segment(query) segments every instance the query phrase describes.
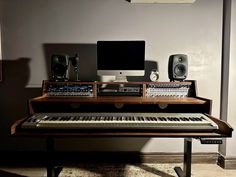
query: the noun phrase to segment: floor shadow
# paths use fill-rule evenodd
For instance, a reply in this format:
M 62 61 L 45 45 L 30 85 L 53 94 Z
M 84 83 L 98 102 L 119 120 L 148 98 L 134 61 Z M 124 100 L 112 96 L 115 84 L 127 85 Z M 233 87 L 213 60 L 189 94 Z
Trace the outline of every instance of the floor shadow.
M 152 167 L 145 164 L 128 164 L 124 163 L 120 164 L 121 163 L 115 164 L 116 163 L 106 164 L 92 163 L 90 164 L 79 164 L 73 167 L 65 168 L 64 168 L 62 173 L 63 175 L 72 174 L 75 176 L 78 175 L 86 175 L 84 176 L 95 174 L 96 176 L 109 177 L 123 177 L 131 175 L 134 176 L 134 175 L 147 176 L 151 173 L 151 174 L 156 175 L 162 177 L 176 177 L 173 175 L 167 173 L 169 172 L 163 172 L 165 171 L 159 169 L 156 167 Z M 134 170 L 133 166 L 134 167 L 136 168 Z
M 8 172 L 6 171 L 0 170 L 0 177 L 28 177 L 26 176 L 20 175 L 13 173 Z
M 140 168 L 141 168 L 146 171 L 160 176 L 163 177 L 176 177 L 174 176 L 169 174 L 156 168 L 148 166 L 149 165 L 144 164 L 140 164 L 136 166 Z
M 73 176 L 84 176 L 82 175 L 89 176 L 85 173 L 90 173 L 92 177 L 93 176 L 110 177 L 124 177 L 125 175 L 125 168 L 126 164 L 97 164 L 91 163 L 93 164 L 81 164 L 77 165 L 74 167 L 70 167 L 66 169 L 64 167 L 62 174 L 66 176 L 66 175 L 71 174 L 69 175 L 73 174 Z M 97 175 L 92 175 L 95 174 Z

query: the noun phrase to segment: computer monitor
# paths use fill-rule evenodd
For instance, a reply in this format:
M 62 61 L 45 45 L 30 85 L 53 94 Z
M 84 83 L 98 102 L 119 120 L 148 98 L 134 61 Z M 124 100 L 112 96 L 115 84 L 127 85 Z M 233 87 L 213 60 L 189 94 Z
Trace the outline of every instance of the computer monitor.
M 116 80 L 114 81 L 121 82 L 126 82 L 127 80 L 126 76 L 144 76 L 145 72 L 145 65 L 144 67 L 145 59 L 145 41 L 143 40 L 137 40 L 133 41 L 97 41 L 97 74 L 100 76 L 116 76 Z

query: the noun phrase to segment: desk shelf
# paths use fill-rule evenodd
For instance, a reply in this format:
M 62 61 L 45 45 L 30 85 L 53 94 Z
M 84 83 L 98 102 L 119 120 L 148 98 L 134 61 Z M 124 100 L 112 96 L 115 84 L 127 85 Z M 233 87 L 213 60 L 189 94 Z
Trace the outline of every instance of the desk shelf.
M 71 97 L 49 97 L 41 96 L 29 100 L 29 110 L 30 114 L 38 112 L 80 112 L 93 111 L 104 112 L 102 111 L 121 112 L 123 111 L 128 112 L 148 112 L 146 111 L 155 112 L 175 112 L 204 113 L 211 114 L 211 107 L 212 101 L 208 99 L 197 97 L 172 98 L 168 97 L 157 97 L 153 98 L 128 96 L 114 96 L 116 97 L 109 96 L 87 97 L 79 97 L 75 98 Z
M 87 97 L 49 97 L 41 96 L 31 99 L 30 98 L 30 102 L 57 102 L 77 103 L 92 103 L 101 104 L 106 103 L 113 104 L 117 103 L 132 104 L 206 104 L 210 102 L 211 101 L 207 99 L 190 97 L 178 98 L 172 97 L 174 98 L 166 97 L 150 97 L 146 98 L 146 97 L 126 96 L 107 96 Z

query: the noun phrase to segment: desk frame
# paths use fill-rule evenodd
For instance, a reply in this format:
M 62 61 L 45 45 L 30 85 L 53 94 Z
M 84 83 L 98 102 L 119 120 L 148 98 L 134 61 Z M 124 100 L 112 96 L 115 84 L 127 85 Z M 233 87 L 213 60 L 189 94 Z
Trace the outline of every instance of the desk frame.
M 185 138 L 184 141 L 184 155 L 183 170 L 179 167 L 175 167 L 174 169 L 178 176 L 179 177 L 191 177 L 191 168 L 192 152 L 192 138 Z
M 20 127 L 21 123 L 26 118 L 16 121 L 11 127 L 11 135 L 15 137 L 40 137 L 46 138 L 47 164 L 46 163 L 47 169 L 47 177 L 56 177 L 60 173 L 60 169 L 55 167 L 55 138 L 66 137 L 97 137 L 95 138 L 104 137 L 146 137 L 153 138 L 151 137 L 164 138 L 184 138 L 184 155 L 183 170 L 179 167 L 175 167 L 174 169 L 178 175 L 178 177 L 191 177 L 191 170 L 192 148 L 192 138 L 208 138 L 231 137 L 233 129 L 225 122 L 215 118 L 209 116 L 219 127 L 219 129 L 213 132 L 194 132 L 190 131 L 186 132 L 182 131 L 175 132 L 171 131 L 165 131 L 155 130 L 147 131 L 111 130 L 71 130 L 73 131 L 67 130 L 60 130 L 56 129 L 52 130 L 39 131 L 21 130 Z
M 213 132 L 194 132 L 190 131 L 186 132 L 182 131 L 175 132 L 171 131 L 162 131 L 158 130 L 144 131 L 114 130 L 72 130 L 73 131 L 67 130 L 60 130 L 56 129 L 52 130 L 39 131 L 21 130 L 20 127 L 21 123 L 26 118 L 16 121 L 11 127 L 11 135 L 15 137 L 40 137 L 46 139 L 47 162 L 46 167 L 47 165 L 47 177 L 56 177 L 60 173 L 60 169 L 55 167 L 55 138 L 66 137 L 97 137 L 95 138 L 104 137 L 133 137 L 166 138 L 184 138 L 184 155 L 183 170 L 179 167 L 174 168 L 179 177 L 191 177 L 191 170 L 192 148 L 192 139 L 195 138 L 197 139 L 202 138 L 214 138 L 231 137 L 233 129 L 225 122 L 215 118 L 209 116 L 219 127 L 219 129 Z
M 54 130 L 37 131 L 20 130 L 20 124 L 25 118 L 14 122 L 11 128 L 11 136 L 34 137 L 41 137 L 46 138 L 48 159 L 47 164 L 47 177 L 54 177 L 58 175 L 58 168 L 55 172 L 55 153 L 54 155 L 55 147 L 55 138 L 66 137 L 128 137 L 167 138 L 184 138 L 184 161 L 183 170 L 179 167 L 175 167 L 175 170 L 179 177 L 191 177 L 192 140 L 194 138 L 213 138 L 232 137 L 232 132 L 233 130 L 230 125 L 223 121 L 210 116 L 212 105 L 212 100 L 199 97 L 196 94 L 195 81 L 192 82 L 191 95 L 188 97 L 181 98 L 169 97 L 148 97 L 144 94 L 140 97 L 136 96 L 106 96 L 84 97 L 53 97 L 41 96 L 33 98 L 28 101 L 29 114 L 33 114 L 39 112 L 85 112 L 89 110 L 89 112 L 96 112 L 99 106 L 99 112 L 103 112 L 105 108 L 105 112 L 122 112 L 126 111 L 134 112 L 138 111 L 151 112 L 168 112 L 199 113 L 208 114 L 207 116 L 213 120 L 218 125 L 219 129 L 213 132 L 189 131 L 185 131 L 183 130 L 176 132 L 169 130 L 164 131 L 156 130 L 143 131 L 135 130 L 130 131 L 126 130 L 77 130 L 71 131 L 54 129 Z M 126 109 L 118 109 L 113 106 L 117 104 L 123 104 L 127 106 Z M 138 84 L 143 84 L 143 94 L 145 91 L 146 87 L 144 82 Z M 71 105 L 79 105 L 79 108 L 75 110 Z M 163 110 L 160 105 L 169 105 Z M 103 105 L 114 105 L 107 108 Z M 96 96 L 96 88 L 93 91 Z
M 174 169 L 178 176 L 179 177 L 191 177 L 191 169 L 192 151 L 192 138 L 184 138 L 184 156 L 183 169 L 180 168 L 182 167 L 175 167 Z M 52 137 L 48 137 L 46 138 L 47 156 L 47 177 L 57 177 L 59 174 L 61 170 L 61 168 L 57 168 L 55 165 L 55 139 Z

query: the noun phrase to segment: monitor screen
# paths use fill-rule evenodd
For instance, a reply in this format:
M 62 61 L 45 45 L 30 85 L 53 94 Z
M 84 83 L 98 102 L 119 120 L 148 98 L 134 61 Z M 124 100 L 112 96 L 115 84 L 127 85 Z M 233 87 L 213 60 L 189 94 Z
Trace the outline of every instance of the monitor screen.
M 126 76 L 143 76 L 144 74 L 145 52 L 145 41 L 143 40 L 137 40 L 133 41 L 98 41 L 97 44 L 97 65 L 98 75 L 105 75 Z

